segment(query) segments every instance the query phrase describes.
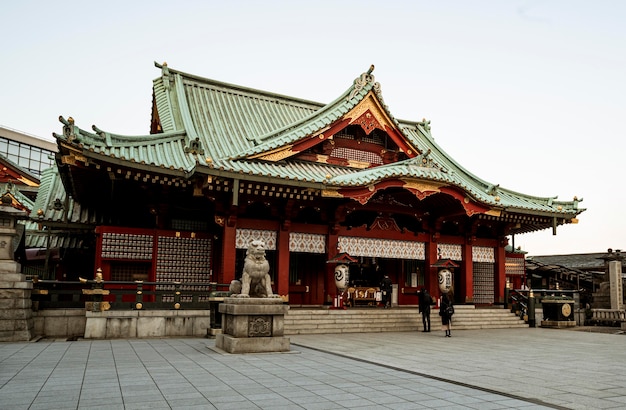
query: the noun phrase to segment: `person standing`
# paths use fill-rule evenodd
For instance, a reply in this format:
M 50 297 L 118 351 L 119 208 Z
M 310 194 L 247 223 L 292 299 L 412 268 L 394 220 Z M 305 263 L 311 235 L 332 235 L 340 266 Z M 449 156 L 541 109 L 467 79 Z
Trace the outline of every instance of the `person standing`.
M 454 308 L 452 302 L 449 298 L 447 294 L 444 293 L 441 298 L 440 308 L 439 315 L 441 316 L 442 324 L 442 328 L 445 332 L 445 337 L 451 337 L 451 319 L 454 312 Z
M 432 298 L 426 288 L 422 287 L 422 288 L 418 295 L 419 311 L 421 313 L 422 317 L 423 328 L 423 332 L 430 332 L 430 318 Z
M 381 286 L 382 296 L 382 301 L 384 305 L 384 308 L 387 308 L 391 306 L 392 281 L 391 280 L 387 274 L 385 274 L 381 283 L 380 288 Z

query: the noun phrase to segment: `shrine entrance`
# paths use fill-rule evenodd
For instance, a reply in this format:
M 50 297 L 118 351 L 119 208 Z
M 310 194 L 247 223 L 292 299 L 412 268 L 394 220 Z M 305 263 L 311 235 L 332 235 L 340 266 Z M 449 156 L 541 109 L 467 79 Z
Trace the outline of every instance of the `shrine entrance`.
M 326 269 L 326 256 L 321 254 L 290 252 L 289 275 L 289 303 L 292 305 L 321 305 L 325 302 L 324 297 L 324 280 Z M 334 288 L 329 293 L 335 293 Z

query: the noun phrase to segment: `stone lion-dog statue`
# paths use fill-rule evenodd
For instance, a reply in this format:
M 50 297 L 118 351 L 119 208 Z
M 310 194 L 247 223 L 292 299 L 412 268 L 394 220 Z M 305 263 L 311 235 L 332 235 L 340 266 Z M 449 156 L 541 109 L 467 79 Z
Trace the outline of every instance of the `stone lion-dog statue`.
M 265 256 L 265 243 L 260 240 L 253 240 L 247 250 L 241 280 L 233 280 L 230 285 L 230 290 L 234 297 L 271 298 L 278 298 L 281 296 L 273 294 L 269 272 L 269 264 Z

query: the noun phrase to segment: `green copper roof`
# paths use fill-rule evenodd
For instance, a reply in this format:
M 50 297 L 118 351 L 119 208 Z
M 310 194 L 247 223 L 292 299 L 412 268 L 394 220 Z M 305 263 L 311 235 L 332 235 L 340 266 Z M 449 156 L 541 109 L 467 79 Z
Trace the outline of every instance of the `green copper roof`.
M 96 215 L 93 210 L 83 207 L 77 202 L 67 195 L 61 180 L 57 166 L 42 171 L 41 182 L 36 200 L 30 214 L 31 220 L 38 221 L 44 221 L 48 223 L 54 223 L 62 225 L 73 224 L 84 224 L 89 225 L 103 222 L 100 218 Z
M 444 183 L 464 191 L 475 200 L 489 207 L 516 212 L 572 217 L 585 210 L 578 208 L 578 201 L 557 201 L 553 198 L 539 198 L 508 190 L 478 178 L 458 164 L 437 145 L 431 135 L 428 121 L 416 122 L 396 120 L 383 101 L 379 84 L 375 82 L 370 70 L 359 76 L 337 99 L 326 105 L 305 100 L 211 80 L 188 74 L 157 64 L 163 74 L 153 81 L 154 99 L 163 133 L 140 136 L 123 136 L 105 132 L 95 127 L 91 133 L 74 125 L 73 121 L 60 119 L 65 125 L 63 135 L 56 135 L 57 139 L 71 143 L 89 152 L 118 161 L 154 166 L 191 176 L 195 172 L 211 174 L 217 171 L 236 175 L 280 180 L 287 184 L 297 181 L 309 183 L 319 188 L 334 188 L 365 186 L 388 178 L 401 177 Z M 274 162 L 250 159 L 248 157 L 285 147 L 324 130 L 361 102 L 370 92 L 374 93 L 384 111 L 404 138 L 420 152 L 418 156 L 404 161 L 360 170 L 348 167 L 301 161 L 290 157 Z

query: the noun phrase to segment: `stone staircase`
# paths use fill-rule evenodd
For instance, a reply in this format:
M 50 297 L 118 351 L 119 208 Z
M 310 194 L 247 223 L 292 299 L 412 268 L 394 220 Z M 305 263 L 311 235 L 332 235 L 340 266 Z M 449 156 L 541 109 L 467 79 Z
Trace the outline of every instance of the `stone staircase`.
M 326 307 L 297 307 L 291 306 L 284 319 L 284 334 L 360 333 L 371 332 L 394 332 L 422 330 L 422 320 L 417 307 L 398 307 L 389 309 L 377 308 L 362 308 L 330 309 Z M 501 307 L 487 308 L 476 308 L 472 305 L 455 305 L 455 313 L 452 324 L 453 330 L 484 329 L 509 328 L 520 328 L 529 327 L 526 323 L 513 313 Z M 441 323 L 437 308 L 431 310 L 431 331 L 440 330 Z

